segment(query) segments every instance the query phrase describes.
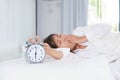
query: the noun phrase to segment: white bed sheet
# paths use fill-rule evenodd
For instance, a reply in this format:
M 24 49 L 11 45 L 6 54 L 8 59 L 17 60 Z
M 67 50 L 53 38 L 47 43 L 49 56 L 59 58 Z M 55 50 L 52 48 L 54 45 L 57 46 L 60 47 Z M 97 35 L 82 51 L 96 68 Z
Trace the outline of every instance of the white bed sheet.
M 110 64 L 110 67 L 114 76 L 116 80 L 120 80 L 120 59 L 118 59 L 118 60 Z
M 25 60 L 24 58 L 21 58 L 0 63 L 0 80 L 115 80 L 108 65 L 107 59 L 103 56 L 98 56 L 93 58 L 85 60 L 82 59 L 82 60 L 78 57 L 70 57 L 73 59 L 68 59 L 60 61 L 46 61 L 42 63 L 38 64 L 28 64 Z M 77 58 L 79 59 L 74 59 Z

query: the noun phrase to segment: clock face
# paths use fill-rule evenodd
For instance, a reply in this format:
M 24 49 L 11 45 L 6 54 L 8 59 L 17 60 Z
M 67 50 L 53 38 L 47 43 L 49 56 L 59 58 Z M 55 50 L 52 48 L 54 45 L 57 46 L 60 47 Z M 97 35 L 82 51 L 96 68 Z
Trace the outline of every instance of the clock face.
M 41 62 L 44 58 L 45 57 L 45 53 L 44 49 L 41 45 L 35 44 L 31 45 L 30 45 L 27 50 L 26 53 L 26 57 L 27 61 L 29 61 L 31 63 L 37 63 Z

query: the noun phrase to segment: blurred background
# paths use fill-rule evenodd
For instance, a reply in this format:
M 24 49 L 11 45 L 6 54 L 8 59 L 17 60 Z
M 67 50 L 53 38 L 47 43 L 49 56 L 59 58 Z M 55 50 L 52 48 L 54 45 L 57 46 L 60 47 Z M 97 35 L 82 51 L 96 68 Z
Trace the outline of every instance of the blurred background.
M 79 26 L 82 27 L 102 22 L 110 24 L 112 27 L 111 31 L 115 32 L 119 32 L 119 7 L 120 7 L 119 4 L 120 4 L 119 0 L 0 0 L 0 61 L 9 60 L 7 59 L 12 59 L 20 57 L 24 55 L 22 48 L 24 47 L 25 43 L 28 39 L 28 38 L 33 37 L 37 34 L 41 37 L 41 41 L 42 40 L 47 36 L 52 33 L 58 33 L 71 34 L 71 33 L 75 28 Z

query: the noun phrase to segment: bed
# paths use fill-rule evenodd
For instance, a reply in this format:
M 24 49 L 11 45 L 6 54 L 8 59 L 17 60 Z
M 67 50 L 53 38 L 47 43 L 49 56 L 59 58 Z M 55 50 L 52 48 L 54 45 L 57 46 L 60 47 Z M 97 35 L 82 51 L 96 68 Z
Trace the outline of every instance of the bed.
M 118 59 L 118 60 L 110 64 L 110 68 L 114 76 L 115 80 L 120 80 L 120 59 Z
M 45 59 L 43 63 L 35 64 L 30 64 L 25 61 L 24 57 L 22 57 L 15 59 L 7 61 L 1 62 L 0 65 L 0 80 L 115 80 L 114 76 L 109 66 L 107 59 L 103 56 L 97 56 L 89 59 L 79 58 L 81 57 L 72 56 L 67 59 L 61 60 L 53 60 Z

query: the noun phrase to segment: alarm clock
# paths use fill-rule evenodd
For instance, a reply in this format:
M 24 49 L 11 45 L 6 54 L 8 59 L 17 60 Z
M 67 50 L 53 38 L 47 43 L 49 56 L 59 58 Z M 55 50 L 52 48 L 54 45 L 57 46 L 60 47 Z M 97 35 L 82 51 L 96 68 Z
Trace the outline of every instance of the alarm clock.
M 27 62 L 31 64 L 40 63 L 44 60 L 45 56 L 45 51 L 43 46 L 42 43 L 36 44 L 29 43 L 26 47 L 27 49 L 26 48 L 25 58 Z

